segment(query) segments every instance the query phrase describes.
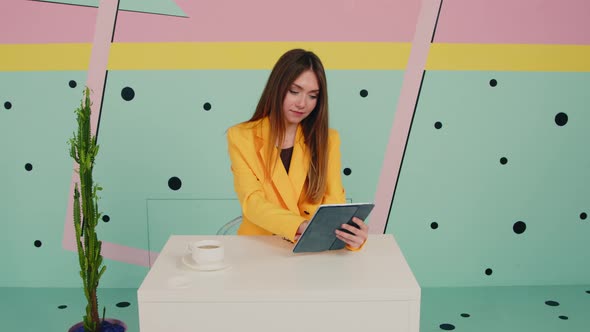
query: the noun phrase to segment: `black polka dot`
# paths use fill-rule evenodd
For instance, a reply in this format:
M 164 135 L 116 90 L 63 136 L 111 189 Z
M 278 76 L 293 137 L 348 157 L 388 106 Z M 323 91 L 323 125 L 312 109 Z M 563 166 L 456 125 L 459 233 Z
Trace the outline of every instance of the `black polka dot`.
M 590 294 L 590 290 L 586 290 L 586 293 L 589 294 Z
M 124 87 L 121 92 L 121 96 L 124 100 L 129 101 L 130 101 L 135 98 L 135 93 L 133 89 L 129 87 Z
M 568 117 L 566 113 L 560 112 L 555 117 L 555 122 L 558 126 L 562 126 L 566 125 L 568 121 Z
M 116 304 L 117 307 L 122 308 L 129 307 L 130 305 L 130 303 L 125 301 L 124 302 L 120 302 Z
M 42 246 L 42 242 L 39 240 L 35 240 L 34 242 L 34 246 L 38 248 Z
M 493 87 L 497 86 L 497 81 L 496 79 L 492 79 L 489 81 L 489 85 L 492 87 Z
M 526 223 L 525 223 L 522 221 L 517 221 L 513 226 L 513 231 L 517 234 L 521 234 L 525 232 L 526 228 Z
M 470 317 L 470 314 L 466 313 L 462 313 L 461 316 L 462 317 L 466 318 Z
M 344 168 L 343 173 L 345 174 L 343 175 L 349 176 L 351 173 L 351 169 L 349 168 Z
M 107 215 L 103 215 L 102 218 L 103 222 L 108 222 L 110 221 L 110 217 Z
M 546 305 L 551 306 L 559 306 L 559 303 L 557 301 L 549 300 L 545 302 Z
M 368 96 L 368 91 L 364 89 L 360 91 L 360 96 L 364 98 Z
M 560 315 L 559 318 L 563 320 L 568 320 L 569 319 L 568 316 Z
M 70 88 L 76 88 L 77 86 L 77 82 L 74 80 L 70 80 L 68 84 Z
M 508 160 L 506 157 L 502 157 L 500 160 L 500 163 L 503 165 L 507 164 Z
M 66 309 L 67 307 L 67 305 L 60 305 L 56 308 L 61 309 Z
M 580 219 L 585 220 L 587 217 L 587 213 L 583 212 L 580 214 Z
M 207 102 L 207 103 L 204 104 L 203 107 L 204 110 L 207 111 L 211 110 L 211 104 Z
M 492 275 L 493 271 L 491 268 L 487 268 L 485 271 L 485 274 L 489 276 Z
M 439 225 L 438 224 L 437 222 L 432 222 L 430 225 L 431 228 L 433 229 L 437 229 Z
M 442 123 L 440 122 L 436 122 L 434 125 L 435 128 L 437 129 L 441 129 L 442 127 Z
M 175 191 L 180 189 L 182 185 L 182 184 L 181 180 L 177 177 L 171 177 L 168 181 L 168 185 L 170 189 L 175 190 Z
M 455 326 L 451 324 L 445 323 L 440 325 L 440 329 L 445 330 L 454 330 L 455 328 Z
M 9 110 L 13 107 L 12 106 L 11 102 L 8 102 L 8 101 L 4 103 L 4 105 L 5 109 Z
M 28 163 L 26 164 L 25 165 L 25 170 L 30 171 L 34 168 L 33 167 L 32 164 Z

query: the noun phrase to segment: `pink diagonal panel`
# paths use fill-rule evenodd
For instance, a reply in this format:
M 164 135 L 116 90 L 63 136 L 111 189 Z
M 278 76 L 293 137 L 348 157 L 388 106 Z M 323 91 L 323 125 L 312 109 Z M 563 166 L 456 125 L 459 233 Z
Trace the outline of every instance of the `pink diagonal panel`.
M 95 19 L 96 25 L 93 42 L 92 51 L 88 72 L 87 86 L 93 91 L 91 98 L 93 103 L 92 108 L 91 128 L 93 136 L 97 134 L 98 123 L 101 107 L 101 103 L 108 60 L 113 30 L 115 26 L 118 4 L 119 0 L 102 0 L 98 9 L 98 13 Z M 102 251 L 103 257 L 131 264 L 143 266 L 150 266 L 150 252 L 140 249 L 107 242 L 103 242 Z M 75 233 L 73 225 L 73 200 L 74 184 L 79 181 L 78 173 L 74 172 L 72 176 L 62 243 L 63 247 L 68 250 L 76 251 Z M 156 257 L 157 253 L 151 253 L 151 256 Z
M 92 51 L 88 69 L 87 86 L 92 91 L 91 96 L 92 105 L 91 124 L 91 134 L 96 136 L 97 132 L 100 108 L 109 53 L 111 42 L 111 38 L 115 23 L 115 19 L 117 11 L 118 0 L 103 0 L 98 8 L 98 12 L 94 19 L 95 23 L 95 31 L 93 40 Z M 76 250 L 75 233 L 73 223 L 73 198 L 75 183 L 79 183 L 79 177 L 77 172 L 73 172 L 68 199 L 66 218 L 64 225 L 64 233 L 62 243 L 63 247 L 70 250 Z
M 84 43 L 92 41 L 95 26 L 94 25 L 97 9 L 93 8 L 22 0 L 0 0 L 0 44 L 58 43 Z
M 590 0 L 569 0 L 565 1 L 543 0 L 444 0 L 436 31 L 435 42 L 478 43 L 512 43 L 535 44 L 590 44 Z
M 375 210 L 371 219 L 371 233 L 383 233 L 385 229 L 393 196 L 401 166 L 404 150 L 408 137 L 415 107 L 428 54 L 441 0 L 423 0 L 419 15 L 412 47 L 404 77 L 392 128 L 383 163 L 375 198 Z
M 220 41 L 224 42 L 241 41 L 324 41 L 409 42 L 413 38 L 420 1 L 414 0 L 301 0 L 291 3 L 273 0 L 253 0 L 245 1 L 225 0 L 207 1 L 177 0 L 176 3 L 180 6 L 189 18 L 184 18 L 128 12 L 119 12 L 115 42 L 179 42 Z

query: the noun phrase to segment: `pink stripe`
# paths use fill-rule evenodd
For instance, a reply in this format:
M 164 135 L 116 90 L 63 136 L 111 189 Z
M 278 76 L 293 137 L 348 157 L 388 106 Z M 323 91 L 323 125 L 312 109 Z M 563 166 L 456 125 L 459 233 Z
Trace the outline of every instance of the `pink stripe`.
M 406 70 L 389 140 L 375 197 L 375 209 L 371 221 L 371 233 L 379 234 L 384 232 L 391 204 L 392 197 L 396 184 L 406 143 L 421 82 L 422 75 L 426 62 L 441 0 L 423 0 L 417 24 L 413 43 Z
M 151 265 L 149 259 L 150 255 L 151 256 L 157 257 L 157 253 L 152 253 L 145 250 L 135 248 L 116 244 L 112 243 L 103 243 L 102 252 L 103 257 L 114 260 L 119 261 L 130 264 L 149 267 Z
M 0 44 L 54 43 L 89 43 L 92 39 L 94 28 L 94 21 L 96 13 L 96 8 L 76 6 L 21 0 L 0 0 Z
M 96 130 L 98 122 L 101 99 L 107 65 L 112 33 L 114 28 L 114 20 L 116 15 L 118 0 L 103 0 L 100 4 L 96 18 L 96 27 L 88 73 L 87 85 L 93 92 L 91 98 L 93 102 L 91 122 L 92 134 L 96 136 Z M 76 250 L 75 239 L 75 234 L 73 224 L 73 195 L 75 182 L 79 181 L 78 173 L 74 172 L 72 176 L 66 218 L 64 228 L 64 237 L 62 241 L 63 248 Z
M 119 0 L 101 0 L 96 20 L 96 26 L 92 50 L 90 59 L 88 72 L 87 85 L 93 92 L 91 96 L 92 103 L 92 116 L 91 125 L 93 129 L 93 134 L 96 134 L 96 130 L 98 123 L 100 109 L 108 62 L 112 36 L 114 30 L 118 4 Z
M 109 259 L 135 265 L 150 267 L 157 257 L 158 253 L 116 244 L 107 242 L 103 242 L 102 249 L 102 255 L 105 259 Z M 63 247 L 64 249 L 72 251 L 77 251 L 76 244 L 74 238 L 68 239 L 64 236 Z M 73 226 L 66 226 L 70 228 L 72 233 L 74 232 Z
M 153 265 L 159 254 L 158 252 L 150 252 L 149 257 L 150 268 Z
M 92 134 L 96 136 L 96 128 L 97 128 L 104 86 L 108 60 L 119 0 L 101 0 L 96 20 L 96 28 L 90 62 L 88 73 L 87 85 L 93 92 L 91 96 L 92 102 L 92 111 L 91 122 Z M 104 258 L 141 266 L 151 266 L 157 257 L 158 253 L 108 242 L 103 242 L 102 249 L 102 254 Z M 75 233 L 73 225 L 73 194 L 75 183 L 80 180 L 78 174 L 74 172 L 71 183 L 67 214 L 64 229 L 64 235 L 62 243 L 63 247 L 68 250 L 76 251 Z
M 436 34 L 436 42 L 477 43 L 515 43 L 538 44 L 590 44 L 590 0 L 569 0 L 565 1 L 547 0 L 454 0 L 444 1 Z
M 201 41 L 222 42 L 275 41 L 327 41 L 410 42 L 415 30 L 415 22 L 420 6 L 419 1 L 411 0 L 320 0 L 299 0 L 291 5 L 275 0 L 252 0 L 246 1 L 224 0 L 209 1 L 177 0 L 177 4 L 189 18 L 174 17 L 159 15 L 146 15 L 130 12 L 120 12 L 116 38 L 116 42 L 197 42 Z
M 118 0 L 101 0 L 96 19 L 96 25 L 94 39 L 88 73 L 87 85 L 93 92 L 91 96 L 92 104 L 92 113 L 91 122 L 92 134 L 96 136 L 96 128 L 97 128 L 106 72 L 111 42 L 117 10 Z M 144 250 L 103 242 L 103 256 L 107 258 L 138 265 L 149 266 L 148 252 Z M 74 183 L 79 180 L 78 174 L 74 171 L 72 178 L 64 228 L 64 236 L 62 242 L 64 248 L 70 250 L 76 250 L 75 235 L 73 224 L 73 199 Z

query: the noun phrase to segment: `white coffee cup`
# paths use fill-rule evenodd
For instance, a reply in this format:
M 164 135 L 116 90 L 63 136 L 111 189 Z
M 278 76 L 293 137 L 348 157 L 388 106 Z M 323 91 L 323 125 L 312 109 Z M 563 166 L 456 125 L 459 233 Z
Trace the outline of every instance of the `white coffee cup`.
M 191 255 L 194 262 L 198 265 L 205 266 L 210 265 L 214 265 L 223 263 L 224 257 L 224 247 L 220 241 L 212 240 L 203 240 L 201 241 L 192 242 L 188 244 L 188 250 Z

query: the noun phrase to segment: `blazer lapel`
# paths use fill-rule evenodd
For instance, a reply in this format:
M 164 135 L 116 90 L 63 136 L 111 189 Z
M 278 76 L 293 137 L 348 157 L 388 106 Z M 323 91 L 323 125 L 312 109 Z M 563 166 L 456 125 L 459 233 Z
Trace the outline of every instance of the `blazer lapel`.
M 297 204 L 299 195 L 296 195 L 291 180 L 282 164 L 278 155 L 278 149 L 273 149 L 273 153 L 270 161 L 267 159 L 266 152 L 267 146 L 271 144 L 274 147 L 275 143 L 269 141 L 269 133 L 270 125 L 268 119 L 265 118 L 258 127 L 257 134 L 258 141 L 257 146 L 259 157 L 263 162 L 263 166 L 270 162 L 274 162 L 271 168 L 271 179 L 273 185 L 288 209 L 298 214 L 299 212 Z M 292 160 L 295 161 L 295 147 L 294 149 Z M 289 169 L 292 173 L 293 168 Z

